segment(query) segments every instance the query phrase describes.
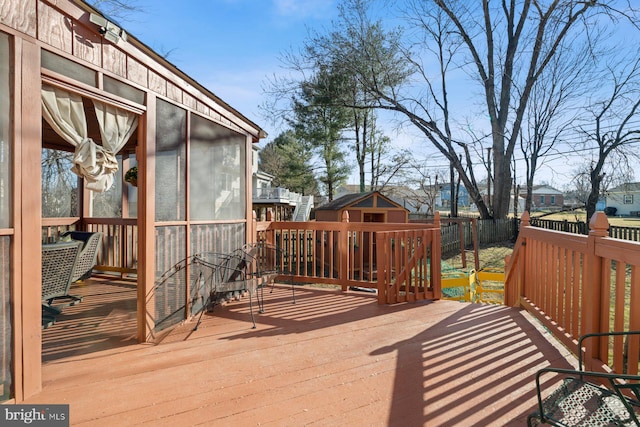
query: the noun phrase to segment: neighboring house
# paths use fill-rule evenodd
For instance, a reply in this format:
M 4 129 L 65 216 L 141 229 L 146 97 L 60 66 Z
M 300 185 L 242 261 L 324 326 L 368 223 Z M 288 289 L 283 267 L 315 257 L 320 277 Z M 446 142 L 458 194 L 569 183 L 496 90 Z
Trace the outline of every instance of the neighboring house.
M 615 215 L 630 216 L 640 216 L 640 182 L 636 182 L 634 183 L 627 183 L 608 190 L 606 194 L 606 207 L 611 207 L 616 208 Z
M 537 185 L 532 187 L 532 210 L 552 210 L 556 209 L 560 210 L 564 205 L 564 194 L 560 191 L 549 185 Z M 526 189 L 521 187 L 520 196 L 526 199 L 527 194 Z
M 258 163 L 258 148 L 254 146 L 252 161 L 252 174 L 253 186 L 252 205 L 258 221 L 265 221 L 267 216 L 267 211 L 271 211 L 273 215 L 272 220 L 279 221 L 308 221 L 310 217 L 310 213 L 314 206 L 314 196 L 304 196 L 300 194 L 281 187 L 273 187 L 274 176 L 265 172 L 259 170 Z
M 442 207 L 447 209 L 451 207 L 451 187 L 450 183 L 443 183 L 438 185 Z M 468 191 L 464 185 L 460 185 L 458 192 L 458 207 L 465 207 L 470 206 L 470 200 Z
M 141 342 L 153 341 L 167 327 L 189 318 L 193 290 L 186 276 L 188 269 L 179 270 L 173 278 L 174 292 L 163 294 L 155 285 L 161 275 L 191 255 L 207 251 L 227 253 L 253 241 L 250 160 L 252 145 L 267 136 L 263 130 L 209 90 L 83 2 L 70 0 L 5 0 L 0 15 L 0 159 L 0 355 L 0 402 L 21 402 L 40 391 L 42 383 L 42 276 L 41 267 L 43 239 L 54 240 L 63 229 L 109 230 L 109 236 L 103 240 L 105 256 L 100 267 L 132 275 L 139 296 L 134 307 L 121 307 L 125 315 L 137 319 L 137 339 Z M 74 154 L 82 166 L 73 168 L 80 175 L 69 201 L 80 207 L 69 214 L 43 218 L 42 156 L 47 151 Z M 102 218 L 96 205 L 103 202 L 105 194 L 116 207 L 111 218 Z M 137 186 L 123 183 L 123 172 L 138 165 Z

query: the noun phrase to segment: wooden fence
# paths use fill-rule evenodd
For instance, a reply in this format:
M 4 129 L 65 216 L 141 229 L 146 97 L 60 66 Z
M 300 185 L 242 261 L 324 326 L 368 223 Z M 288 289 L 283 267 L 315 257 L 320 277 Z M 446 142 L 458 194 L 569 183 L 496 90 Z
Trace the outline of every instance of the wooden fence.
M 512 219 L 494 220 L 483 220 L 472 218 L 465 218 L 461 219 L 442 219 L 441 237 L 442 241 L 442 254 L 444 255 L 459 251 L 462 249 L 461 241 L 465 247 L 471 247 L 474 243 L 474 233 L 478 244 L 488 244 L 501 242 L 516 239 L 517 222 Z
M 608 237 L 609 222 L 604 212 L 597 212 L 592 218 L 588 235 L 549 230 L 531 226 L 528 213 L 523 214 L 520 232 L 513 253 L 506 267 L 505 280 L 505 301 L 507 305 L 523 307 L 534 315 L 560 340 L 569 348 L 577 352 L 577 338 L 583 334 L 609 331 L 640 330 L 640 243 L 627 241 Z M 628 355 L 624 355 L 624 344 L 621 339 L 609 340 L 604 338 L 587 344 L 585 359 L 588 369 L 602 371 L 611 365 L 617 373 L 622 371 L 623 356 L 637 361 L 640 348 L 637 341 L 628 346 Z M 638 366 L 630 367 L 636 372 L 637 372 Z
M 589 228 L 586 222 L 579 221 L 557 220 L 551 220 L 536 218 L 530 218 L 530 225 L 550 230 L 553 230 L 585 235 L 589 233 Z M 609 225 L 608 236 L 614 238 L 633 241 L 640 242 L 640 227 L 621 226 Z

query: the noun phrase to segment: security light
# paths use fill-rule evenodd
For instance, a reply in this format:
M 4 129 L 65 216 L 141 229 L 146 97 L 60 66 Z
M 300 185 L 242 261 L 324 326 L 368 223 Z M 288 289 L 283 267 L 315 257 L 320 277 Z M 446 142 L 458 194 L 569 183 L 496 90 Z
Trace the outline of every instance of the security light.
M 126 42 L 127 36 L 125 31 L 115 24 L 109 21 L 102 16 L 91 13 L 90 16 L 90 22 L 94 23 L 99 27 L 98 32 L 106 39 L 115 44 L 121 39 Z

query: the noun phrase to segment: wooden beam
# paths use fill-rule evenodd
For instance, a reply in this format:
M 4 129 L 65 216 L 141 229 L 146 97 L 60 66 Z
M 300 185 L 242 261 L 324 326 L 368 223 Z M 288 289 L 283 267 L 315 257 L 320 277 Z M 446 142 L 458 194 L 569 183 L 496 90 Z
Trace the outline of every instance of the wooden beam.
M 19 256 L 28 261 L 21 264 L 20 281 L 22 285 L 22 294 L 20 298 L 22 309 L 22 341 L 23 396 L 15 396 L 25 398 L 35 394 L 41 390 L 42 382 L 41 357 L 42 334 L 41 329 L 41 252 L 41 149 L 42 145 L 41 110 L 40 49 L 36 44 L 23 40 L 20 61 L 20 71 L 14 74 L 22 76 L 20 105 L 15 105 L 21 120 L 21 126 L 16 129 L 16 144 L 21 153 L 21 169 L 19 178 L 21 197 L 21 248 L 22 252 Z

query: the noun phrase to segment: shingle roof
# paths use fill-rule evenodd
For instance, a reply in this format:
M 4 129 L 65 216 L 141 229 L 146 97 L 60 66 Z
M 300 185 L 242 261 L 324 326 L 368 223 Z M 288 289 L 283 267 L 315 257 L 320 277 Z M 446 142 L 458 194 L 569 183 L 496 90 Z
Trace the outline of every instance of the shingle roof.
M 330 202 L 316 208 L 316 210 L 339 210 L 355 202 L 368 197 L 372 195 L 375 191 L 370 192 L 347 194 L 340 197 Z
M 635 192 L 640 191 L 640 182 L 635 182 L 631 183 L 626 183 L 615 187 L 608 190 L 609 193 L 613 193 L 618 192 L 622 193 L 629 192 Z

